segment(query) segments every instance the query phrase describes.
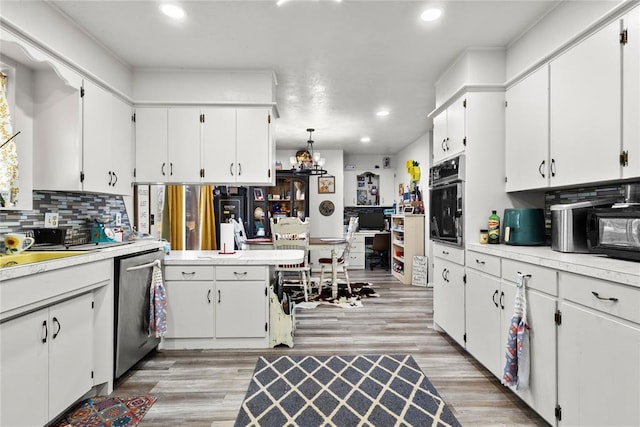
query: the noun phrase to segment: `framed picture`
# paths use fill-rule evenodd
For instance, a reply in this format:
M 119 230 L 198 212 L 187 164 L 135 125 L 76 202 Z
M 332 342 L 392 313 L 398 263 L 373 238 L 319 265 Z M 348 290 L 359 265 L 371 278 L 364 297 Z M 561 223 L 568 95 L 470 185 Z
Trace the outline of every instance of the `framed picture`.
M 264 201 L 264 197 L 263 190 L 260 188 L 254 188 L 253 193 L 254 191 L 254 200 L 257 201 Z
M 327 175 L 326 176 L 322 176 L 318 178 L 318 194 L 326 194 L 335 193 L 335 177 Z
M 408 214 L 412 214 L 414 211 L 414 207 L 412 206 L 405 206 L 403 209 L 403 213 Z

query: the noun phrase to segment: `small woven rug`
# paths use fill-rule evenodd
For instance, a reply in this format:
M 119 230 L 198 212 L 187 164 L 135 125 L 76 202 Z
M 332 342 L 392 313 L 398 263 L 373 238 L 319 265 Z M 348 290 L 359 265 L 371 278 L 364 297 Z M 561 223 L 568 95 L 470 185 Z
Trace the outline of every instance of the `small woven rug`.
M 126 398 L 103 396 L 99 396 L 87 399 L 77 404 L 53 425 L 55 427 L 64 427 L 68 426 L 79 427 L 96 427 L 100 426 L 127 427 L 137 426 L 157 399 L 156 397 L 147 395 Z
M 234 426 L 340 426 L 459 426 L 460 424 L 411 356 L 405 355 L 359 355 L 355 356 L 271 356 L 259 358 L 246 395 Z

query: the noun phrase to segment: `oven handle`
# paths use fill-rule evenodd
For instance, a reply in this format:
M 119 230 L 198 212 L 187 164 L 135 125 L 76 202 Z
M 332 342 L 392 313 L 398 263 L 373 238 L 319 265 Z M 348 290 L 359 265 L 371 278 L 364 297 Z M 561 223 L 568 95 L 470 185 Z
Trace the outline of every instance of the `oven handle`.
M 126 269 L 127 272 L 146 268 L 155 267 L 153 266 L 161 267 L 161 263 L 160 260 L 155 260 L 149 263 L 136 266 L 130 267 Z

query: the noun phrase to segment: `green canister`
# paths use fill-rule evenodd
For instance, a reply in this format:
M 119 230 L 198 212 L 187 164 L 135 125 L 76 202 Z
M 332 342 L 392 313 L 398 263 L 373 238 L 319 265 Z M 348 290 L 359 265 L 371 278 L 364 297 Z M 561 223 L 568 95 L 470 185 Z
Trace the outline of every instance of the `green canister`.
M 497 214 L 497 210 L 493 210 L 489 218 L 488 225 L 488 244 L 500 244 L 500 218 Z

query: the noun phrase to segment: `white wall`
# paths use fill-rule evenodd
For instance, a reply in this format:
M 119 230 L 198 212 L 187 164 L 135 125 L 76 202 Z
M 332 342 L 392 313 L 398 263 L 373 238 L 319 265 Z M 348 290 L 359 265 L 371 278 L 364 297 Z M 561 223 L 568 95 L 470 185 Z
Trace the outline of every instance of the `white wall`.
M 506 67 L 506 77 L 507 81 L 515 77 L 567 42 L 608 12 L 626 1 L 620 0 L 594 0 L 592 1 L 563 1 L 527 32 L 509 46 L 507 50 Z
M 390 164 L 391 168 L 396 168 L 396 156 L 386 155 L 351 154 L 345 153 L 344 158 L 344 165 L 345 169 L 349 165 L 354 165 L 353 169 L 358 170 L 375 172 L 375 169 L 383 169 L 383 161 L 385 157 L 390 157 Z
M 344 204 L 343 189 L 344 179 L 343 168 L 344 158 L 342 150 L 322 150 L 322 155 L 325 159 L 325 168 L 329 174 L 335 177 L 335 194 L 318 194 L 318 190 L 317 177 L 310 177 L 309 184 L 310 191 L 309 202 L 309 216 L 311 223 L 311 232 L 313 236 L 323 236 L 332 237 L 341 236 L 343 232 L 343 220 Z M 290 167 L 289 157 L 295 154 L 295 150 L 276 150 L 276 161 L 281 161 L 284 170 Z M 320 215 L 319 208 L 320 203 L 325 200 L 331 200 L 335 206 L 335 211 L 333 215 L 329 216 Z
M 99 83 L 111 88 L 130 99 L 132 95 L 132 76 L 129 68 L 74 26 L 44 2 L 38 1 L 2 2 L 2 19 L 24 34 L 29 34 L 32 40 L 46 48 L 61 60 Z

